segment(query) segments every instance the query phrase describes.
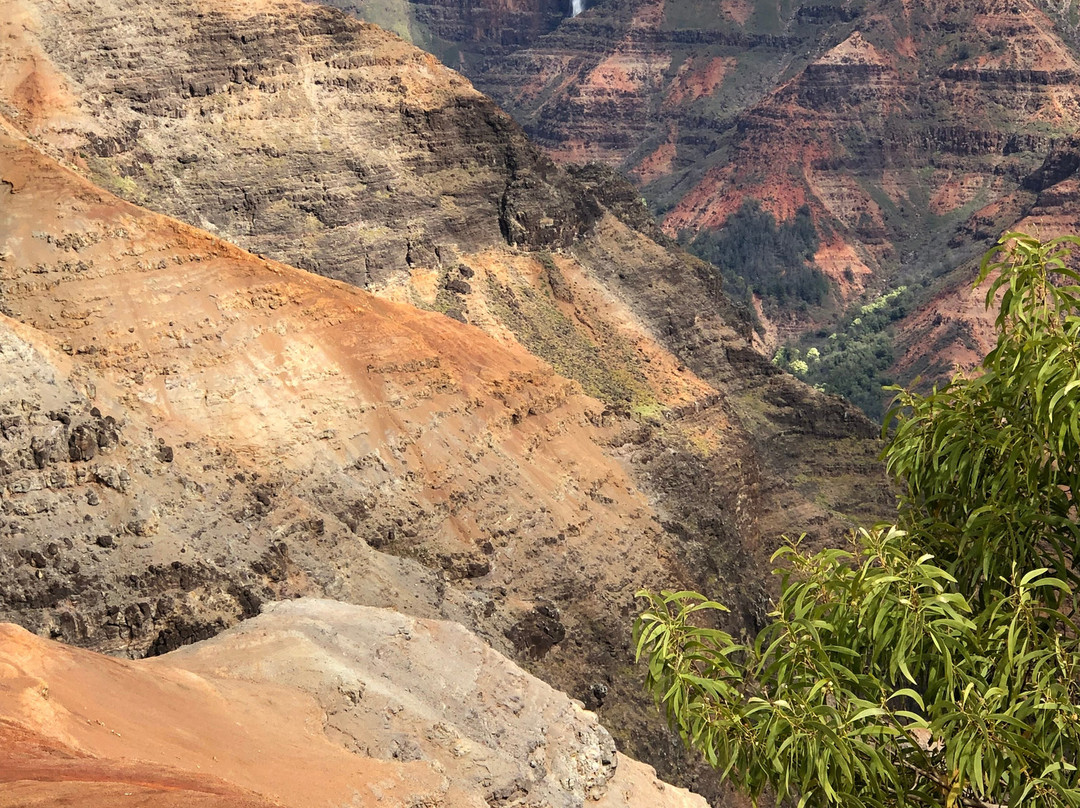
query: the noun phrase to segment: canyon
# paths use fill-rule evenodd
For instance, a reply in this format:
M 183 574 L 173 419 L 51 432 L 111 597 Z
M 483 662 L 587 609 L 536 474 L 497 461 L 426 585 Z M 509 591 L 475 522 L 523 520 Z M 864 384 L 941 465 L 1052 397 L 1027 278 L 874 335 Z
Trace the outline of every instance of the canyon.
M 716 270 L 673 245 L 657 230 L 631 186 L 598 170 L 565 172 L 529 140 L 516 123 L 460 76 L 391 34 L 332 9 L 286 0 L 261 0 L 221 7 L 198 0 L 173 0 L 150 9 L 132 0 L 2 0 L 0 20 L 0 350 L 0 616 L 41 636 L 120 657 L 162 657 L 161 672 L 181 649 L 279 612 L 273 602 L 312 597 L 386 609 L 421 620 L 452 620 L 598 714 L 618 748 L 718 804 L 737 804 L 704 766 L 689 759 L 647 701 L 629 644 L 639 587 L 704 588 L 730 604 L 732 630 L 751 630 L 764 618 L 774 583 L 761 571 L 784 534 L 818 544 L 840 541 L 852 525 L 887 516 L 893 499 L 877 461 L 877 428 L 854 408 L 783 373 L 755 349 L 750 321 L 716 295 Z M 243 781 L 228 781 L 222 793 L 259 804 Z
M 825 336 L 845 329 L 861 306 L 903 286 L 910 303 L 879 346 L 889 353 L 876 380 L 939 382 L 978 363 L 989 321 L 980 302 L 965 303 L 977 259 L 1004 231 L 1033 223 L 1032 177 L 1057 144 L 1078 128 L 1076 21 L 1062 5 L 1042 2 L 801 2 L 778 6 L 732 0 L 708 8 L 692 0 L 610 0 L 571 17 L 567 8 L 539 8 L 528 37 L 505 36 L 499 24 L 501 3 L 487 3 L 483 26 L 457 6 L 441 5 L 437 24 L 428 3 L 401 4 L 415 41 L 450 60 L 520 121 L 529 135 L 560 163 L 599 161 L 630 175 L 669 235 L 686 240 L 719 231 L 748 198 L 784 222 L 805 205 L 811 212 L 819 237 L 813 264 L 828 279 L 829 296 L 822 306 L 757 299 L 758 340 L 770 354 L 785 345 L 826 350 Z M 879 391 L 864 391 L 863 399 L 876 396 L 875 410 L 886 399 Z M 933 350 L 921 344 L 931 321 Z M 1048 238 L 1065 231 L 1051 228 L 1038 234 Z M 438 29 L 437 43 L 423 32 Z

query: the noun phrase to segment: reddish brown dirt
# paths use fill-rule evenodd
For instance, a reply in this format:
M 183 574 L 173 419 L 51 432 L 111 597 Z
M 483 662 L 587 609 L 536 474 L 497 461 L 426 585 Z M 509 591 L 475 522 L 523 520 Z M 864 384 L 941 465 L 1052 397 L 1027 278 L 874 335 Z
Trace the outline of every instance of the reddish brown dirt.
M 80 805 L 105 806 L 130 797 L 135 805 L 301 806 L 376 805 L 386 798 L 403 805 L 410 797 L 443 790 L 442 778 L 426 763 L 389 763 L 352 755 L 323 736 L 323 717 L 314 700 L 288 688 L 205 677 L 158 665 L 151 671 L 142 665 L 98 656 L 45 641 L 11 625 L 0 625 L 0 711 L 5 717 L 0 733 L 3 742 L 0 805 L 61 805 L 77 795 Z
M 897 335 L 899 357 L 893 366 L 893 372 L 901 376 L 925 375 L 927 381 L 946 380 L 956 373 L 966 374 L 976 368 L 995 343 L 994 310 L 987 311 L 985 304 L 986 287 L 972 289 L 967 283 L 941 294 L 913 315 L 905 319 Z
M 675 79 L 671 84 L 664 102 L 665 106 L 676 105 L 712 95 L 723 81 L 725 77 L 735 66 L 736 62 L 734 58 L 724 58 L 716 57 L 706 61 L 703 65 L 699 65 L 693 60 L 689 60 L 681 66 Z
M 438 806 L 442 808 L 481 808 L 510 785 L 537 804 L 550 804 L 553 795 L 603 808 L 706 808 L 703 798 L 661 782 L 649 767 L 616 753 L 611 739 L 592 713 L 518 668 L 459 625 L 440 621 L 418 621 L 387 610 L 355 607 L 330 601 L 302 600 L 278 604 L 269 612 L 213 640 L 155 660 L 121 661 L 47 641 L 9 624 L 0 625 L 0 807 L 13 808 L 145 806 L 243 808 L 330 806 Z

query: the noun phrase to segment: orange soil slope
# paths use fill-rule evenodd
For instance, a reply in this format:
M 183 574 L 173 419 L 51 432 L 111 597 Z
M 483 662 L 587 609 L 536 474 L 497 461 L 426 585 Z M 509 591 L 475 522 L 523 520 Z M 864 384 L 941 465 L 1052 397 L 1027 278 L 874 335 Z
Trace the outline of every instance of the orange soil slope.
M 642 571 L 667 567 L 652 541 L 661 533 L 647 501 L 603 448 L 606 431 L 590 422 L 603 408 L 520 348 L 500 344 L 480 331 L 447 318 L 379 299 L 352 287 L 255 257 L 192 228 L 121 202 L 61 168 L 7 129 L 0 141 L 0 280 L 7 312 L 52 347 L 102 410 L 137 420 L 177 449 L 173 467 L 197 479 L 214 475 L 203 452 L 209 445 L 234 449 L 245 463 L 279 482 L 283 496 L 306 496 L 309 502 L 363 501 L 363 516 L 393 524 L 404 509 L 419 525 L 430 551 L 479 555 L 475 542 L 502 526 L 495 550 L 514 542 L 559 535 L 542 571 L 511 547 L 498 554 L 488 584 L 518 590 L 531 575 L 565 581 L 579 578 L 578 553 L 588 553 L 590 574 L 623 582 L 622 561 L 635 545 Z M 176 558 L 192 529 L 187 511 L 163 499 L 155 504 L 162 528 L 142 556 L 159 562 Z M 81 514 L 75 510 L 66 529 L 76 529 Z M 337 492 L 318 492 L 329 480 Z
M 121 661 L 47 641 L 10 624 L 0 624 L 0 806 L 219 806 L 233 808 L 345 806 L 436 806 L 440 808 L 483 808 L 507 792 L 532 804 L 618 808 L 705 808 L 704 799 L 659 781 L 650 768 L 616 753 L 610 737 L 592 714 L 499 655 L 458 624 L 413 619 L 388 611 L 314 599 L 275 604 L 267 613 L 214 639 L 150 661 Z
M 405 804 L 410 796 L 443 790 L 442 777 L 425 763 L 391 764 L 354 756 L 324 738 L 320 711 L 311 699 L 285 688 L 202 677 L 162 666 L 153 670 L 42 640 L 15 626 L 0 624 L 0 749 L 0 806 L 80 804 L 86 806 L 126 805 L 317 806 L 341 805 L 353 799 L 356 805 Z

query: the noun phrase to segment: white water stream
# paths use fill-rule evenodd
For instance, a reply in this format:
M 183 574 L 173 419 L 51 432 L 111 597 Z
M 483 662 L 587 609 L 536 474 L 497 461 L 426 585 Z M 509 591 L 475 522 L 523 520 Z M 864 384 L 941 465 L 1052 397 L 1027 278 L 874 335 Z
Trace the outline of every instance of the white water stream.
M 572 0 L 572 16 L 576 16 L 580 14 L 584 9 L 584 0 Z

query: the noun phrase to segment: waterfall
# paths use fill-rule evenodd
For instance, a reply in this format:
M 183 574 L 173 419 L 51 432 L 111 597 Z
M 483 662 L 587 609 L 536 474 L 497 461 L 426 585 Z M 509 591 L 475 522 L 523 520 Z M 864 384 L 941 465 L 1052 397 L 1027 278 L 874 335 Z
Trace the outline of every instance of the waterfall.
M 571 0 L 572 4 L 572 16 L 576 16 L 580 14 L 584 9 L 584 0 Z

